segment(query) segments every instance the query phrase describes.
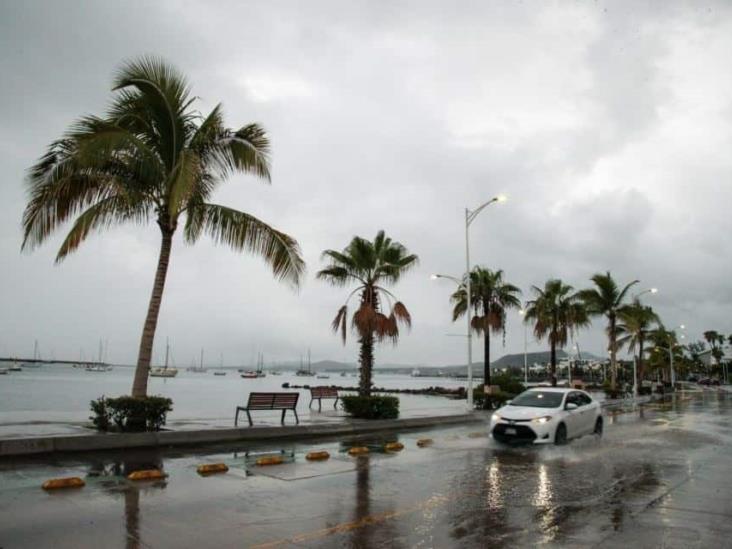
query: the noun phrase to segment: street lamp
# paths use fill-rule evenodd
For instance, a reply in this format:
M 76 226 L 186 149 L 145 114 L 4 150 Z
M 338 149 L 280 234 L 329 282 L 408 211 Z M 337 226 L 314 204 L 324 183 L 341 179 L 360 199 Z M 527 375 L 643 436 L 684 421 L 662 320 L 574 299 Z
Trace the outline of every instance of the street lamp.
M 653 287 L 642 291 L 639 293 L 634 295 L 634 300 L 641 298 L 639 297 L 647 293 L 655 294 L 659 292 L 658 288 Z
M 469 250 L 469 227 L 474 220 L 485 208 L 494 203 L 498 203 L 505 202 L 508 198 L 504 195 L 499 195 L 484 203 L 474 210 L 465 209 L 465 233 L 466 255 L 466 288 L 467 302 L 466 317 L 467 321 L 468 371 L 468 402 L 469 410 L 473 410 L 473 394 L 472 387 L 473 383 L 472 368 L 472 339 L 470 314 L 471 308 L 471 288 L 470 271 L 471 273 Z M 489 380 L 484 378 L 484 384 L 487 386 Z M 491 365 L 485 365 L 487 370 Z
M 467 363 L 468 383 L 467 405 L 469 411 L 473 411 L 473 382 L 472 359 L 472 346 L 471 313 L 472 306 L 471 299 L 471 293 L 469 239 L 469 227 L 478 215 L 487 207 L 491 204 L 505 202 L 508 198 L 504 195 L 499 195 L 482 204 L 472 211 L 468 208 L 465 209 L 465 241 L 466 263 L 466 271 L 465 280 L 467 301 L 466 316 L 468 365 Z M 432 279 L 445 278 L 455 281 L 459 286 L 463 282 L 453 276 L 436 274 L 431 277 Z M 488 379 L 483 380 L 487 385 Z
M 525 387 L 529 386 L 528 385 L 528 376 L 527 353 L 527 325 L 525 321 L 525 317 L 528 312 L 523 308 L 519 310 L 519 314 L 524 320 L 523 325 L 524 323 L 524 361 Z

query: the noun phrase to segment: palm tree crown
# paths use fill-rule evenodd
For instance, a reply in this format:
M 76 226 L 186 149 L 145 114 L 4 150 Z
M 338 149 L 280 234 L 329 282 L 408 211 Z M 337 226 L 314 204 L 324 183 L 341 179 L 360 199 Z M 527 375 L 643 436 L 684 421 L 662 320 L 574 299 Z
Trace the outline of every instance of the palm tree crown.
M 658 316 L 651 307 L 642 305 L 636 298 L 632 304 L 622 307 L 618 312 L 618 316 L 620 323 L 617 328 L 618 333 L 620 337 L 617 342 L 619 348 L 624 345 L 628 345 L 628 350 L 635 355 L 636 348 L 638 350 L 637 359 L 638 366 L 636 383 L 639 387 L 639 382 L 643 380 L 644 368 L 644 363 L 643 358 L 645 342 L 654 325 L 660 324 L 660 320 Z
M 518 287 L 504 281 L 502 270 L 493 271 L 477 266 L 470 272 L 471 305 L 474 309 L 471 321 L 472 328 L 476 333 L 484 335 L 484 380 L 486 385 L 491 385 L 490 372 L 490 332 L 505 334 L 505 328 L 506 310 L 513 308 L 520 308 L 521 302 L 518 296 L 521 292 Z M 450 298 L 454 305 L 453 314 L 453 322 L 467 313 L 467 281 L 465 280 Z
M 172 237 L 184 216 L 184 238 L 189 243 L 195 243 L 203 233 L 238 251 L 245 250 L 261 256 L 271 267 L 275 276 L 296 285 L 305 269 L 297 241 L 251 215 L 210 201 L 217 186 L 234 172 L 250 173 L 265 181 L 270 181 L 269 141 L 264 130 L 258 124 L 248 124 L 235 131 L 224 126 L 221 104 L 204 117 L 191 107 L 195 100 L 184 77 L 168 64 L 156 58 L 142 58 L 123 65 L 114 79 L 112 104 L 105 116 L 86 116 L 78 120 L 62 138 L 51 144 L 47 152 L 29 172 L 29 200 L 23 216 L 23 249 L 31 249 L 39 245 L 68 220 L 76 218 L 57 255 L 58 262 L 78 248 L 91 232 L 126 222 L 144 224 L 153 219 L 160 228 L 162 236 L 161 252 L 142 339 L 132 395 L 144 397 L 155 329 L 169 260 Z
M 547 338 L 550 344 L 551 356 L 551 382 L 554 387 L 557 383 L 556 374 L 556 349 L 566 346 L 570 336 L 579 329 L 587 326 L 589 322 L 585 305 L 572 286 L 565 284 L 560 279 L 552 279 L 546 282 L 543 289 L 535 286 L 531 287 L 535 297 L 527 303 L 524 321 L 528 323 L 534 322 L 534 333 L 537 339 Z
M 360 394 L 369 396 L 371 389 L 371 374 L 373 366 L 373 342 L 388 339 L 396 343 L 399 336 L 399 324 L 411 326 L 411 317 L 406 307 L 384 286 L 397 283 L 403 274 L 418 264 L 418 256 L 409 253 L 403 245 L 390 239 L 380 230 L 373 241 L 356 236 L 343 251 L 325 250 L 322 255 L 330 264 L 317 273 L 317 277 L 337 287 L 345 287 L 352 283 L 356 286 L 349 294 L 344 305 L 340 308 L 332 324 L 333 331 L 340 333 L 345 344 L 347 334 L 348 304 L 351 297 L 358 294 L 361 301 L 352 318 L 352 328 L 359 334 L 361 348 L 360 357 Z M 391 304 L 390 311 L 386 314 L 385 302 Z
M 610 352 L 611 372 L 611 388 L 616 389 L 617 371 L 617 338 L 618 334 L 617 327 L 618 312 L 626 305 L 625 299 L 631 287 L 640 282 L 636 279 L 620 289 L 610 272 L 596 274 L 590 279 L 596 287 L 590 289 L 582 290 L 579 294 L 586 305 L 588 313 L 592 316 L 604 316 L 608 319 L 607 334 L 609 343 L 608 348 Z

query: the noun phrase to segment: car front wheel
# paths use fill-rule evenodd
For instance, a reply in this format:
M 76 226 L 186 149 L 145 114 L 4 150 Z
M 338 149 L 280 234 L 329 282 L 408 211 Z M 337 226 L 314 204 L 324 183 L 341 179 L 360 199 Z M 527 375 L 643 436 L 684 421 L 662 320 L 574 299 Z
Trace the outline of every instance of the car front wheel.
M 602 417 L 598 417 L 595 424 L 594 433 L 595 434 L 600 437 L 603 435 L 603 421 Z
M 554 438 L 555 445 L 565 445 L 567 442 L 567 432 L 565 424 L 560 424 L 557 428 L 555 435 L 555 440 Z

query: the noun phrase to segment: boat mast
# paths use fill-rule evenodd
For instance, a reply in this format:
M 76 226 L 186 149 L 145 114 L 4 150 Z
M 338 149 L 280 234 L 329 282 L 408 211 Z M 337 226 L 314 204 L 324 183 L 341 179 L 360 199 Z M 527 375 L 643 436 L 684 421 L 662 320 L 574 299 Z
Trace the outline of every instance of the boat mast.
M 200 359 L 200 369 L 203 369 L 203 362 L 204 350 L 205 349 L 201 348 Z
M 166 347 L 165 362 L 164 366 L 166 370 L 167 369 L 169 360 L 169 340 L 167 336 L 166 339 Z
M 311 373 L 311 351 L 309 347 L 308 350 L 308 373 Z

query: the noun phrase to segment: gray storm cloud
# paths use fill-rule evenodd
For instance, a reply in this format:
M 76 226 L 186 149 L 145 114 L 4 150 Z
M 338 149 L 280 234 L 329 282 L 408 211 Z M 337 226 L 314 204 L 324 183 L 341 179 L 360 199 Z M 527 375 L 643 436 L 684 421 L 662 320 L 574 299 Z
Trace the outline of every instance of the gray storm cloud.
M 727 2 L 611 2 L 543 4 L 392 2 L 377 9 L 372 2 L 150 3 L 0 1 L 0 69 L 2 73 L 0 143 L 0 284 L 2 300 L 0 354 L 30 354 L 37 338 L 45 355 L 70 358 L 95 352 L 99 338 L 108 340 L 111 361 L 133 363 L 154 272 L 159 237 L 154 227 L 119 227 L 93 238 L 59 267 L 52 262 L 62 234 L 31 255 L 19 253 L 24 171 L 81 114 L 102 112 L 109 99 L 111 75 L 122 60 L 149 52 L 163 56 L 188 75 L 203 112 L 221 100 L 229 126 L 259 121 L 273 140 L 273 186 L 243 177 L 233 177 L 214 199 L 259 216 L 298 238 L 308 263 L 308 278 L 298 293 L 274 282 L 261 261 L 203 242 L 191 248 L 176 240 L 158 331 L 157 353 L 169 335 L 178 364 L 186 366 L 203 346 L 216 361 L 221 353 L 228 364 L 249 361 L 258 350 L 273 360 L 296 359 L 310 347 L 315 358 L 355 361 L 355 346 L 342 347 L 328 326 L 347 293 L 314 280 L 323 248 L 342 248 L 354 234 L 371 237 L 382 228 L 421 257 L 421 265 L 394 289 L 413 314 L 414 328 L 396 348 L 386 345 L 377 351 L 377 362 L 455 364 L 464 360 L 463 340 L 445 335 L 462 329 L 450 323 L 449 283 L 429 281 L 430 272 L 460 275 L 464 267 L 461 212 L 505 191 L 511 199 L 482 213 L 472 228 L 473 263 L 501 269 L 529 296 L 529 288 L 557 275 L 579 289 L 594 272 L 611 270 L 621 282 L 636 279 L 661 289 L 652 301 L 669 325 L 687 323 L 692 339 L 708 328 L 730 333 L 732 253 L 724 240 L 732 228 L 729 147 L 732 125 L 732 74 L 728 69 L 728 52 L 732 47 L 732 9 Z M 509 319 L 505 353 L 523 350 L 523 329 L 516 314 Z M 585 349 L 603 353 L 602 322 L 579 335 Z

